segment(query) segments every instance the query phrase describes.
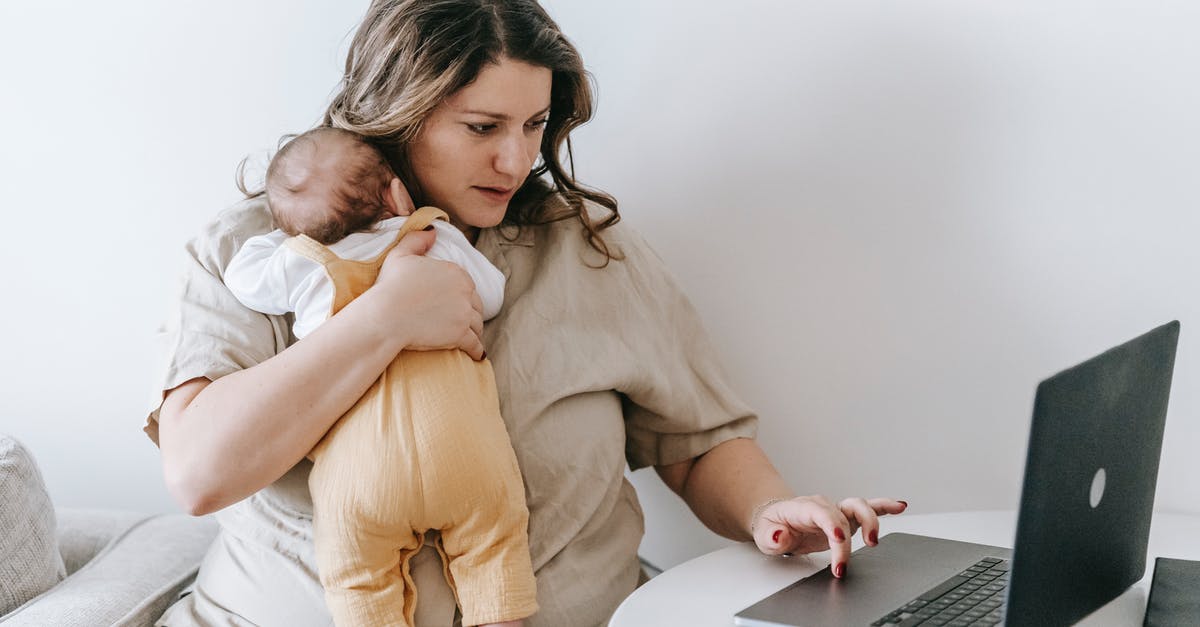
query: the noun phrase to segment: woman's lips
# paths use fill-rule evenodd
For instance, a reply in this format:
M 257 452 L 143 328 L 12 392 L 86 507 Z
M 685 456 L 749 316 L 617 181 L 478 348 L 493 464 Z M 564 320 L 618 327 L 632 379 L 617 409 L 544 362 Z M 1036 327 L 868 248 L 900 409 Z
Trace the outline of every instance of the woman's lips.
M 477 186 L 473 187 L 488 199 L 498 203 L 507 203 L 515 193 L 516 188 L 503 188 Z

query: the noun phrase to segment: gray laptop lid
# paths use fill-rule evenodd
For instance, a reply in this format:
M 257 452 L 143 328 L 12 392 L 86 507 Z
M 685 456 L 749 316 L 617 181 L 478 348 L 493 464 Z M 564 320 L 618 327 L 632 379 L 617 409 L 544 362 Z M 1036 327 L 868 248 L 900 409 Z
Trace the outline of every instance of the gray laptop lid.
M 1180 323 L 1173 321 L 1041 382 L 1037 389 L 1015 545 L 1006 621 L 1009 625 L 1061 625 L 1072 624 L 1112 599 L 1143 577 L 1161 447 Z
M 1013 557 L 1005 623 L 1012 626 L 1069 625 L 1111 600 L 1143 576 L 1165 417 L 1180 323 L 1171 322 L 1047 379 L 1037 388 L 1030 434 L 1015 550 L 905 534 L 888 534 L 880 539 L 880 545 L 856 550 L 847 580 L 835 580 L 827 569 L 799 581 L 735 615 L 737 625 L 783 625 L 809 627 L 832 625 L 867 625 L 984 556 Z

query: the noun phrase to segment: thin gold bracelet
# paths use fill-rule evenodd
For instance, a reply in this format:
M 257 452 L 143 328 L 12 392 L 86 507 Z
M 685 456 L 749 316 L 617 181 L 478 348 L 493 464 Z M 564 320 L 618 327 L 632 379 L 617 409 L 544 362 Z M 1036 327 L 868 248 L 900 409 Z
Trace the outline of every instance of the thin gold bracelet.
M 750 525 L 750 531 L 753 538 L 755 531 L 755 524 L 765 509 L 774 504 L 788 500 L 791 500 L 788 498 L 772 498 L 760 504 L 753 509 Z

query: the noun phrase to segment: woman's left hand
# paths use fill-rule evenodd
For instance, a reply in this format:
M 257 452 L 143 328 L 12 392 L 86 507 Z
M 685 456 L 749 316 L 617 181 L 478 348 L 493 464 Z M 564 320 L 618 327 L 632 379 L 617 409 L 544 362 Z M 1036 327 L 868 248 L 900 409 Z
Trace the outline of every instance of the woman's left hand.
M 861 528 L 866 545 L 875 546 L 878 542 L 879 516 L 902 513 L 907 507 L 907 502 L 885 498 L 865 499 L 856 497 L 844 499 L 834 504 L 824 496 L 802 496 L 768 503 L 755 511 L 752 526 L 754 541 L 762 552 L 769 555 L 789 553 L 810 553 L 829 549 L 831 553 L 831 568 L 836 578 L 844 576 L 851 551 L 850 537 Z

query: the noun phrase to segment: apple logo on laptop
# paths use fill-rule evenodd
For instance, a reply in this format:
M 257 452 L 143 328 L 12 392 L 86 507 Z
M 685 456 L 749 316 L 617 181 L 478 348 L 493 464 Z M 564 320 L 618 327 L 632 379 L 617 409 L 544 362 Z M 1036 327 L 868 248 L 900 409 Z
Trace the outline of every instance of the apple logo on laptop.
M 1090 504 L 1093 509 L 1098 506 L 1102 498 L 1104 492 L 1106 481 L 1106 474 L 1104 468 L 1099 468 L 1095 474 L 1091 484 L 1090 497 Z

